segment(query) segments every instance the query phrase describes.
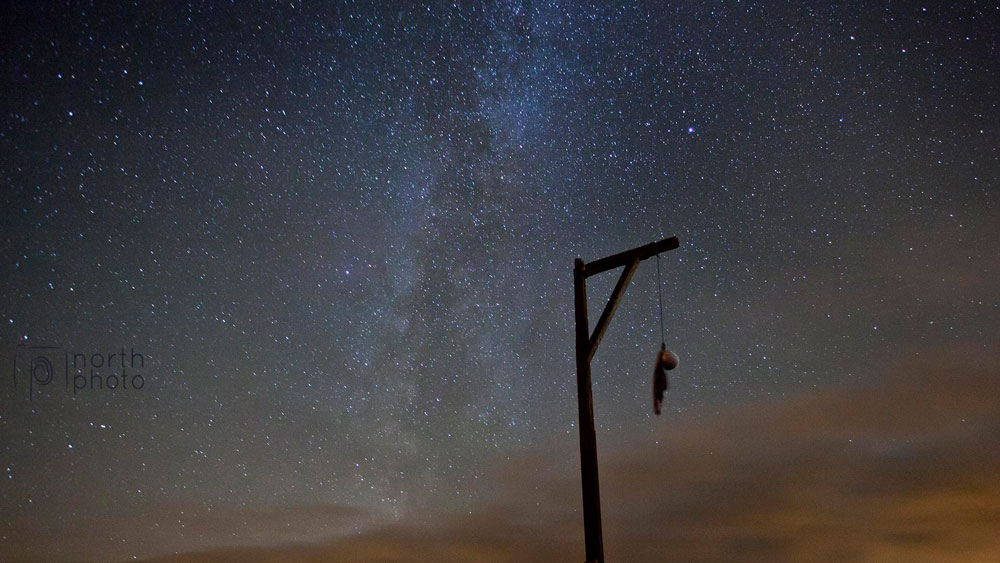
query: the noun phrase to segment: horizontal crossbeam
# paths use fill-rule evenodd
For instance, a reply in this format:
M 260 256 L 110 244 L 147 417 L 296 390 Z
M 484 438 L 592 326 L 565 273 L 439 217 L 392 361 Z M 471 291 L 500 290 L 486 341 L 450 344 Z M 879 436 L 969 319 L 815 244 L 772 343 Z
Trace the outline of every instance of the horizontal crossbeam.
M 672 250 L 679 247 L 679 241 L 677 237 L 671 237 L 657 242 L 652 243 L 587 263 L 584 268 L 584 276 L 588 277 L 616 268 L 628 265 L 634 260 L 641 261 L 666 251 Z

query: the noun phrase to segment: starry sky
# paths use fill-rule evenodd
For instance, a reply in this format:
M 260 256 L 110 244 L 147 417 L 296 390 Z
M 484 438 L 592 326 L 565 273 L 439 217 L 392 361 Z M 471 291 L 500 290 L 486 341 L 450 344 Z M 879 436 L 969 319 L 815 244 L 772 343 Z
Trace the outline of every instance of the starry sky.
M 0 134 L 0 363 L 0 558 L 9 561 L 579 561 L 584 559 L 574 361 L 572 259 L 590 260 L 673 235 L 681 247 L 660 256 L 666 345 L 680 356 L 660 417 L 652 415 L 650 380 L 660 339 L 655 258 L 641 263 L 593 362 L 593 381 L 608 560 L 774 560 L 996 561 L 1000 554 L 1000 403 L 1000 191 L 1000 8 L 994 3 L 651 2 L 604 4 L 542 2 L 318 3 L 7 3 L 0 23 L 4 80 Z M 618 277 L 608 272 L 587 280 L 592 324 Z

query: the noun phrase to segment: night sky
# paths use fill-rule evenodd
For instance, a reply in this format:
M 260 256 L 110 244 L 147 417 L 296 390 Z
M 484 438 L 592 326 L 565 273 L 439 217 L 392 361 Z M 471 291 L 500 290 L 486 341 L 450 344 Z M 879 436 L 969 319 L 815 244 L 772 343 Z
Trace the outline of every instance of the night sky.
M 0 20 L 4 79 L 0 132 L 0 559 L 7 561 L 583 561 L 574 350 L 572 259 L 590 260 L 675 235 L 681 247 L 660 256 L 666 345 L 681 357 L 659 418 L 652 413 L 651 371 L 660 340 L 655 258 L 641 263 L 592 364 L 607 559 L 617 561 L 1000 561 L 1000 40 L 997 3 L 647 3 L 436 3 L 399 9 L 386 3 L 62 3 L 9 2 Z M 587 280 L 593 326 L 618 276 L 608 273 Z

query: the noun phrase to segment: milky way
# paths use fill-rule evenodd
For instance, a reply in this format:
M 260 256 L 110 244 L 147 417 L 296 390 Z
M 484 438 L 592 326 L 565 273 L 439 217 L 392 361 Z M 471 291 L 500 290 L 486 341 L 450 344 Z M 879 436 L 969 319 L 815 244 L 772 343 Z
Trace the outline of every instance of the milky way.
M 473 524 L 442 525 L 506 505 L 511 493 L 498 477 L 530 459 L 578 491 L 572 276 L 573 258 L 589 260 L 674 235 L 681 247 L 661 256 L 667 345 L 681 356 L 660 418 L 651 413 L 652 362 L 660 343 L 655 260 L 642 262 L 593 362 L 594 394 L 599 447 L 632 441 L 646 461 L 678 419 L 711 425 L 727 413 L 806 395 L 881 384 L 897 363 L 960 356 L 995 374 L 1000 321 L 998 44 L 996 4 L 974 2 L 947 9 L 908 3 L 852 6 L 694 3 L 604 6 L 551 3 L 443 3 L 399 9 L 379 4 L 244 3 L 233 5 L 9 5 L 3 19 L 2 236 L 0 459 L 0 558 L 20 560 L 122 560 L 238 546 L 266 547 L 391 536 L 396 528 L 463 538 Z M 583 531 L 577 496 L 564 509 L 570 560 L 582 559 Z M 593 320 L 617 277 L 611 273 L 588 280 Z M 982 412 L 965 393 L 946 404 L 955 417 Z M 31 362 L 40 355 L 52 359 L 51 382 Z M 539 541 L 528 528 L 513 527 L 506 538 Z

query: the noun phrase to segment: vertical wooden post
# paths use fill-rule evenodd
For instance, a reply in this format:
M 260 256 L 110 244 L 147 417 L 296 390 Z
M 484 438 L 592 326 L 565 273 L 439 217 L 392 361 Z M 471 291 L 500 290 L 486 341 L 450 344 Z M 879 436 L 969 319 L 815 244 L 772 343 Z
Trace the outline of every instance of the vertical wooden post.
M 585 265 L 582 259 L 577 258 L 575 261 L 574 278 L 576 331 L 576 354 L 581 468 L 586 555 L 587 562 L 604 563 L 596 438 L 594 423 L 593 405 L 590 366 L 591 350 L 586 291 L 586 276 Z

